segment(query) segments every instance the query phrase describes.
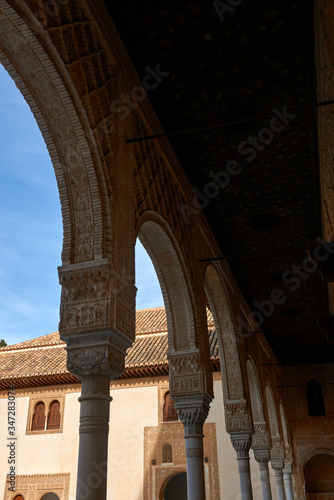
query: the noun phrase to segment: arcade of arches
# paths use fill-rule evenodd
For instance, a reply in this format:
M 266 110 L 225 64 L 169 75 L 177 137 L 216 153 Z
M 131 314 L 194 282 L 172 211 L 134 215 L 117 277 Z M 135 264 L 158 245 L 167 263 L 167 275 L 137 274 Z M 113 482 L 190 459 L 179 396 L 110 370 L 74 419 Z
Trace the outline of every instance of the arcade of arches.
M 334 433 L 334 372 L 329 362 L 322 363 L 319 355 L 316 363 L 281 363 L 276 351 L 277 339 L 261 329 L 259 314 L 252 314 L 251 304 L 243 295 L 242 271 L 233 274 L 220 248 L 221 235 L 216 225 L 207 220 L 195 200 L 185 163 L 180 163 L 167 137 L 153 137 L 137 140 L 164 131 L 146 93 L 163 82 L 164 74 L 158 63 L 154 70 L 148 64 L 142 85 L 108 10 L 108 2 L 78 0 L 0 0 L 0 59 L 29 104 L 46 142 L 56 174 L 63 216 L 64 238 L 59 280 L 62 286 L 59 329 L 61 338 L 67 343 L 67 369 L 81 380 L 78 483 L 83 484 L 95 473 L 94 464 L 107 464 L 111 381 L 123 374 L 126 351 L 133 344 L 135 332 L 135 242 L 138 235 L 151 258 L 161 285 L 167 316 L 170 393 L 184 430 L 188 500 L 205 500 L 203 429 L 214 396 L 205 305 L 211 309 L 219 343 L 225 424 L 238 462 L 241 500 L 253 499 L 249 459 L 251 451 L 258 463 L 263 499 L 272 499 L 269 469 L 275 469 L 277 500 L 310 499 L 334 499 L 333 437 Z M 331 34 L 323 41 L 334 20 L 334 8 L 330 0 L 316 1 L 314 15 L 316 44 L 315 51 L 318 67 L 318 95 L 322 101 L 334 99 L 332 68 L 334 46 Z M 333 189 L 332 152 L 334 115 L 326 108 L 319 113 L 318 141 L 321 146 L 322 205 L 327 211 L 323 217 L 323 239 L 333 241 L 333 202 L 327 192 Z M 98 485 L 90 491 L 89 500 L 105 500 L 112 486 L 104 469 Z M 333 316 L 328 315 L 324 330 L 331 350 Z M 35 425 L 44 426 L 44 406 L 36 407 Z M 58 426 L 59 401 L 51 411 L 50 425 Z M 276 323 L 299 312 L 294 309 L 275 316 Z M 223 32 L 227 25 L 212 6 L 213 13 Z M 273 294 L 271 304 L 281 304 L 282 295 Z M 168 492 L 173 486 L 172 479 L 166 486 L 166 498 L 177 498 Z M 196 5 L 187 5 L 188 11 L 196 13 Z M 240 9 L 252 9 L 246 0 Z M 254 192 L 252 204 L 262 195 Z M 282 126 L 289 120 L 281 113 Z M 42 498 L 54 498 L 55 494 L 49 493 Z M 235 164 L 229 171 L 236 175 Z M 206 33 L 207 45 L 212 36 Z M 329 284 L 329 302 L 332 297 Z

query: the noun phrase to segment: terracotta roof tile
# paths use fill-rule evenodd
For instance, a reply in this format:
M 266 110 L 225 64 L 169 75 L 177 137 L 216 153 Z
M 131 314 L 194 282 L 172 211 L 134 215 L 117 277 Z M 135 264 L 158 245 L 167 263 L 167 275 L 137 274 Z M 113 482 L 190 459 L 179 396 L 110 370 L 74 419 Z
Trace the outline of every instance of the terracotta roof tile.
M 60 340 L 59 333 L 56 332 L 14 345 L 0 348 L 0 380 L 51 375 L 68 373 L 66 366 L 66 352 L 64 348 L 65 343 Z M 126 368 L 133 368 L 145 366 L 167 365 L 168 340 L 165 309 L 160 308 L 137 310 L 136 319 L 136 339 L 132 347 L 127 350 Z M 215 331 L 211 328 L 209 334 L 211 357 L 216 360 L 219 356 Z

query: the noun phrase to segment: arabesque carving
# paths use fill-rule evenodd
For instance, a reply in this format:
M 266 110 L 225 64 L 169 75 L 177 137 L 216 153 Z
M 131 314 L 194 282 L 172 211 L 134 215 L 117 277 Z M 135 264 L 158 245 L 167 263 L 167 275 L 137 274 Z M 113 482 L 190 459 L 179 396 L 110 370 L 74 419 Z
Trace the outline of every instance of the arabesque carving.
M 249 431 L 250 427 L 250 422 L 248 408 L 246 401 L 236 403 L 232 403 L 226 402 L 224 406 L 225 408 L 225 414 L 226 428 L 227 432 L 245 431 Z
M 107 327 L 110 320 L 109 316 L 110 300 L 110 273 L 107 258 L 100 261 L 92 262 L 88 265 L 63 267 L 59 268 L 59 273 L 60 283 L 62 287 L 61 300 L 61 309 L 59 330 L 61 335 L 73 331 L 81 331 L 96 328 Z
M 68 352 L 67 365 L 68 370 L 78 376 L 88 375 L 94 373 L 108 375 L 112 380 L 123 374 L 125 367 L 125 354 L 109 346 L 99 346 L 97 347 L 84 348 L 69 350 Z
M 201 362 L 200 351 L 188 353 L 182 353 L 182 355 L 168 355 L 171 385 L 171 392 L 173 396 L 184 394 L 201 393 L 204 391 L 203 376 L 204 378 L 203 369 L 205 372 L 205 367 L 202 366 Z
M 186 436 L 195 434 L 200 435 L 203 433 L 203 426 L 209 411 L 209 406 L 205 404 L 200 405 L 191 407 L 185 406 L 187 407 L 180 408 L 176 404 L 177 411 L 180 419 L 184 426 Z

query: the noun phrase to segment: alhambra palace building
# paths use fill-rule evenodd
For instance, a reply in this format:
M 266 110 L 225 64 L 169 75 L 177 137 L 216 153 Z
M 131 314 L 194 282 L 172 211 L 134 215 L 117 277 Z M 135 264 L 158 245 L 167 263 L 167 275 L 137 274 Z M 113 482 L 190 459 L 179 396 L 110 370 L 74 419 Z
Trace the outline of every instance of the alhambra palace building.
M 226 500 L 334 500 L 334 179 L 334 75 L 333 0 L 272 0 L 178 1 L 0 0 L 0 60 L 31 108 L 47 146 L 56 175 L 63 218 L 62 264 L 58 270 L 61 289 L 59 332 L 0 349 L 1 494 L 5 500 Z M 135 312 L 135 242 L 139 238 L 155 266 L 166 308 Z M 14 398 L 16 427 L 7 425 Z

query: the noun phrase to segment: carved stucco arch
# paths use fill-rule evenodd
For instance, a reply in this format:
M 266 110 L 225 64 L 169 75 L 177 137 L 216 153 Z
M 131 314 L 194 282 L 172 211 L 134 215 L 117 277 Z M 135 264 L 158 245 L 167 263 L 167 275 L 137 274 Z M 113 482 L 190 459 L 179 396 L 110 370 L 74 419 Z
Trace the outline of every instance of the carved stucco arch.
M 277 411 L 275 401 L 272 390 L 269 384 L 267 384 L 266 387 L 266 398 L 268 411 L 269 423 L 270 430 L 272 439 L 276 438 L 281 437 L 280 432 Z
M 64 238 L 63 242 L 62 265 L 99 259 L 103 256 L 104 235 L 105 225 L 103 219 L 101 200 L 104 196 L 96 174 L 96 159 L 91 154 L 92 143 L 87 141 L 87 132 L 77 111 L 78 96 L 54 47 L 44 32 L 39 33 L 40 27 L 28 9 L 24 10 L 25 19 L 4 0 L 0 0 L 0 60 L 17 85 L 34 115 L 47 146 L 55 172 L 62 210 Z
M 228 432 L 231 433 L 242 431 L 251 431 L 251 423 L 248 405 L 246 395 L 242 368 L 239 355 L 236 329 L 235 328 L 232 315 L 232 310 L 224 284 L 223 280 L 216 268 L 212 265 L 208 265 L 205 271 L 204 287 L 210 306 L 211 311 L 213 315 L 219 347 L 225 412 L 225 425 Z
M 265 391 L 267 405 L 269 425 L 270 432 L 272 444 L 271 458 L 278 458 L 283 460 L 285 457 L 285 452 L 279 424 L 278 413 L 276 405 L 275 400 L 271 386 L 267 383 Z
M 250 395 L 250 399 L 253 419 L 254 424 L 259 423 L 265 422 L 264 410 L 263 407 L 259 381 L 257 371 L 253 359 L 249 357 L 246 364 L 247 370 L 249 391 Z
M 245 393 L 241 365 L 239 357 L 236 331 L 233 322 L 231 308 L 225 288 L 222 280 L 216 269 L 212 264 L 206 267 L 205 276 L 205 292 L 207 296 L 213 316 L 219 344 L 223 387 L 224 401 L 236 401 L 245 400 Z
M 138 236 L 140 240 L 151 259 L 159 281 L 164 301 L 166 311 L 168 334 L 168 343 L 169 353 L 192 349 L 196 347 L 196 323 L 190 281 L 187 275 L 181 252 L 179 249 L 171 230 L 165 220 L 158 214 L 150 211 L 144 214 L 144 216 L 140 219 L 138 227 Z
M 270 440 L 269 431 L 265 414 L 265 408 L 263 402 L 257 370 L 253 359 L 249 356 L 246 364 L 249 392 L 250 402 L 252 413 L 254 432 L 252 439 L 252 447 L 255 452 L 259 450 L 262 451 L 266 449 L 268 454 L 270 447 Z
M 300 453 L 300 469 L 302 470 L 303 474 L 303 480 L 304 478 L 304 474 L 305 468 L 309 460 L 315 456 L 322 454 L 329 455 L 333 457 L 334 457 L 334 448 L 318 447 L 319 448 L 315 448 L 309 449 L 303 453 Z
M 151 259 L 157 274 L 163 296 L 166 311 L 168 335 L 168 350 L 170 385 L 170 393 L 178 405 L 177 397 L 207 395 L 211 400 L 213 393 L 212 371 L 209 353 L 209 340 L 205 315 L 195 309 L 201 305 L 196 302 L 192 282 L 187 272 L 187 267 L 177 241 L 171 229 L 165 219 L 153 211 L 147 211 L 140 219 L 138 225 L 138 236 Z M 203 313 L 205 313 L 204 302 L 203 300 Z
M 285 450 L 286 455 L 289 454 L 290 450 L 290 443 L 288 427 L 284 406 L 282 401 L 280 401 L 279 406 L 279 410 L 282 428 L 283 439 Z
M 187 473 L 187 472 L 186 468 L 182 467 L 174 467 L 172 471 L 167 469 L 161 469 L 161 473 L 159 479 L 158 477 L 158 482 L 156 490 L 159 492 L 159 500 L 163 500 L 166 488 L 170 480 L 177 475 L 183 473 Z

